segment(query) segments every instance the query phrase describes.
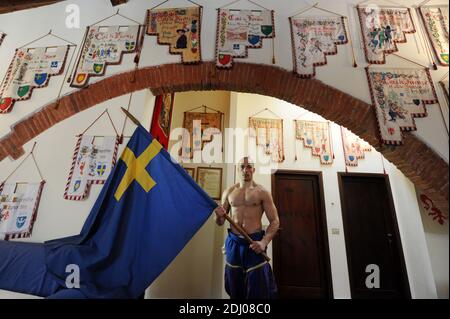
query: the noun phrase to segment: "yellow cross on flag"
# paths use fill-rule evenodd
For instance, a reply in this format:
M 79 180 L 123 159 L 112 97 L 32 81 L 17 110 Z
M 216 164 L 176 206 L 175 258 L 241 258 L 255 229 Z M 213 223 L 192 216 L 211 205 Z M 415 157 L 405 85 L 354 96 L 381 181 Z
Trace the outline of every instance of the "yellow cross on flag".
M 127 169 L 116 191 L 114 196 L 117 201 L 119 201 L 125 192 L 134 180 L 148 193 L 156 184 L 145 168 L 160 151 L 162 146 L 155 138 L 151 143 L 137 159 L 132 150 L 127 147 L 122 154 L 121 159 L 127 165 Z

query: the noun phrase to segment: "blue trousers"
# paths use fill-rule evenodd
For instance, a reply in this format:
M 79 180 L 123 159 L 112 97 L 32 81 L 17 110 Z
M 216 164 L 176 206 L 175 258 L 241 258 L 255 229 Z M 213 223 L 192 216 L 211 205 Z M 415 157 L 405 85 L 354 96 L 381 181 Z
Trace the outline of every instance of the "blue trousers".
M 274 276 L 270 265 L 261 254 L 256 254 L 250 247 L 246 239 L 239 236 L 228 230 L 228 236 L 225 243 L 226 256 L 225 277 L 225 289 L 231 299 L 274 299 L 277 295 L 277 288 Z M 264 235 L 264 231 L 260 231 L 249 235 L 254 241 L 258 241 L 262 239 Z

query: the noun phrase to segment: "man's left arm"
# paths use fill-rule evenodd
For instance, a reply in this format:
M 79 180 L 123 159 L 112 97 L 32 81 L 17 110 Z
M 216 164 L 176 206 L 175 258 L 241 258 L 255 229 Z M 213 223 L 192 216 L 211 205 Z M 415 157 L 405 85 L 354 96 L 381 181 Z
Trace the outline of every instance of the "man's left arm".
M 263 238 L 261 241 L 253 242 L 255 243 L 249 246 L 257 253 L 260 253 L 264 251 L 269 243 L 270 243 L 277 232 L 280 224 L 277 210 L 274 204 L 271 194 L 267 191 L 263 189 L 263 194 L 262 203 L 263 209 L 269 221 L 269 225 Z

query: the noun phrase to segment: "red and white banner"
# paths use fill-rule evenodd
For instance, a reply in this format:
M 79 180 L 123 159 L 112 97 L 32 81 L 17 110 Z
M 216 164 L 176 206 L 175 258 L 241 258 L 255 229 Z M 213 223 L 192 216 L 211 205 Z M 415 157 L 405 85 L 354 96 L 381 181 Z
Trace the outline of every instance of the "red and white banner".
M 84 135 L 80 135 L 75 150 L 67 184 L 65 189 L 64 198 L 68 200 L 73 200 L 80 201 L 87 197 L 91 184 L 104 184 L 116 162 L 117 155 L 119 144 L 119 137 L 115 136 L 108 136 L 102 137 L 104 143 L 98 143 L 99 137 Z
M 140 27 L 139 25 L 130 25 L 128 26 L 91 26 L 87 27 L 86 35 L 81 49 L 81 53 L 76 65 L 76 69 L 71 82 L 70 86 L 75 87 L 84 87 L 88 85 L 90 77 L 104 76 L 107 65 L 116 65 L 121 64 L 123 55 L 127 53 L 133 53 L 137 51 Z
M 30 98 L 34 89 L 39 88 L 46 87 L 51 76 L 59 75 L 63 73 L 65 67 L 65 63 L 70 46 L 58 46 L 56 47 L 45 47 L 17 49 L 8 69 L 6 76 L 2 84 L 0 94 L 0 113 L 6 113 L 11 111 L 15 102 L 21 100 L 26 100 Z
M 436 92 L 428 69 L 412 68 L 389 68 L 367 67 L 366 70 L 373 104 L 375 108 L 381 136 L 383 143 L 397 145 L 402 144 L 402 135 L 401 131 L 411 131 L 417 129 L 414 118 L 427 116 L 426 108 L 426 104 L 431 104 L 438 103 Z
M 28 183 L 23 187 L 19 187 L 18 183 L 4 183 L 0 185 L 0 239 L 7 240 L 17 238 L 26 238 L 31 236 L 33 228 L 36 218 L 41 196 L 45 181 L 43 181 L 36 183 Z

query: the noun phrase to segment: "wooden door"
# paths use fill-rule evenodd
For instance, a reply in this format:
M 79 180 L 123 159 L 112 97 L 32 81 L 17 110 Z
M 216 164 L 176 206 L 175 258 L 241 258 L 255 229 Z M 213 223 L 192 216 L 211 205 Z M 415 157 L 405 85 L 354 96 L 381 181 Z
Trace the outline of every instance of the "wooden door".
M 410 298 L 409 287 L 400 239 L 388 177 L 384 175 L 372 174 L 343 174 L 339 174 L 340 190 L 349 273 L 352 298 Z
M 278 171 L 273 175 L 272 186 L 272 192 L 279 215 L 280 221 L 280 230 L 273 242 L 274 271 L 278 286 L 280 298 L 332 298 L 332 287 L 329 257 L 328 242 L 322 181 L 321 173 L 296 172 L 288 171 Z

